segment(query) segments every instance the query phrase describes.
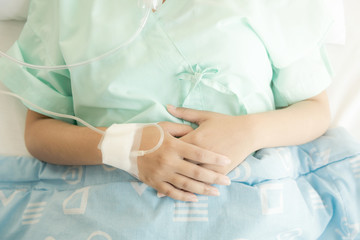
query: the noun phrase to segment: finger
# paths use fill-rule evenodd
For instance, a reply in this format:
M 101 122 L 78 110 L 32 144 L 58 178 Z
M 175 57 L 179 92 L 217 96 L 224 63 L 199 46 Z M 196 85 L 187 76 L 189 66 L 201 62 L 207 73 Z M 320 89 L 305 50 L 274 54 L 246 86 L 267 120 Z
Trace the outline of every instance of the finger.
M 216 188 L 207 184 L 200 182 L 194 180 L 183 176 L 181 175 L 178 175 L 174 176 L 170 183 L 177 188 L 189 192 L 202 195 L 217 196 L 221 195 L 220 194 L 219 190 Z
M 187 108 L 180 107 L 176 107 L 172 105 L 167 105 L 167 109 L 169 113 L 178 118 L 183 119 L 190 122 L 195 123 L 199 125 L 204 121 L 209 118 L 209 116 L 211 112 L 203 111 Z
M 226 176 L 215 172 L 204 168 L 195 164 L 189 162 L 183 159 L 183 163 L 178 166 L 178 168 L 177 173 L 189 178 L 205 183 L 210 184 L 226 185 L 230 185 L 231 183 L 230 179 Z
M 223 166 L 229 165 L 232 161 L 227 157 L 223 155 L 215 153 L 205 149 L 203 149 L 197 146 L 184 142 L 180 142 L 179 147 L 179 151 L 180 155 L 184 158 L 192 161 L 198 164 L 207 164 Z
M 168 122 L 160 122 L 162 123 L 158 123 L 165 131 L 169 132 L 169 134 L 175 137 L 181 137 L 189 133 L 194 130 L 191 126 L 184 124 Z
M 170 184 L 165 182 L 162 182 L 162 183 L 157 186 L 159 187 L 155 187 L 159 192 L 160 193 L 176 200 L 188 202 L 198 202 L 197 196 L 195 194 L 181 190 L 176 188 Z
M 158 198 L 162 198 L 166 196 L 166 195 L 163 194 L 159 192 L 158 191 L 157 196 Z

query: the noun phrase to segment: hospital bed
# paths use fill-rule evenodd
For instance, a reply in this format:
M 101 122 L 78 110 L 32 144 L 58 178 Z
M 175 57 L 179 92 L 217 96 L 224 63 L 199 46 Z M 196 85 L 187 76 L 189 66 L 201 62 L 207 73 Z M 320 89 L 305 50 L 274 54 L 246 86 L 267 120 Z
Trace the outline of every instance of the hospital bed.
M 335 26 L 330 35 L 327 46 L 330 61 L 333 67 L 333 72 L 334 80 L 328 91 L 332 113 L 332 127 L 344 127 L 355 139 L 360 140 L 360 35 L 359 27 L 360 19 L 360 1 L 356 0 L 344 0 L 344 6 L 341 1 L 333 0 L 335 8 L 334 15 L 338 16 Z M 26 110 L 22 103 L 16 99 L 4 95 L 0 95 L 0 156 L 8 156 L 31 157 L 26 148 L 23 139 Z M 0 43 L 0 50 L 5 51 L 12 45 L 19 35 L 25 22 L 27 1 L 22 0 L 10 1 L 0 0 Z M 73 179 L 74 175 L 81 174 L 82 169 L 73 168 L 69 168 L 68 172 L 64 173 L 63 178 L 71 184 L 76 184 L 77 179 Z M 0 210 L 17 194 L 7 193 L 7 194 L 0 191 Z M 110 235 L 99 230 L 88 234 L 88 239 L 111 239 Z M 68 209 L 69 214 L 81 213 L 82 208 L 67 209 L 64 201 L 63 207 L 64 213 Z M 65 199 L 70 201 L 71 197 L 80 194 L 84 195 L 88 194 L 88 189 L 84 188 Z M 145 190 L 143 185 L 133 185 L 141 195 Z M 42 201 L 28 204 L 27 206 L 29 212 L 32 208 L 32 204 L 44 205 L 47 203 Z M 355 238 L 341 238 L 344 239 L 360 239 L 360 236 L 349 234 Z M 355 225 L 354 229 L 358 232 L 360 231 L 360 226 Z M 0 83 L 0 90 L 6 90 L 5 86 Z M 30 220 L 26 222 L 23 215 L 23 223 L 31 224 Z M 50 236 L 45 240 L 54 240 L 55 237 Z M 292 238 L 286 239 L 297 239 L 295 232 Z M 11 10 L 5 10 L 4 6 L 11 8 Z M 178 203 L 175 208 L 181 206 Z M 67 174 L 73 175 L 71 176 L 64 176 Z M 197 210 L 200 214 L 202 210 Z

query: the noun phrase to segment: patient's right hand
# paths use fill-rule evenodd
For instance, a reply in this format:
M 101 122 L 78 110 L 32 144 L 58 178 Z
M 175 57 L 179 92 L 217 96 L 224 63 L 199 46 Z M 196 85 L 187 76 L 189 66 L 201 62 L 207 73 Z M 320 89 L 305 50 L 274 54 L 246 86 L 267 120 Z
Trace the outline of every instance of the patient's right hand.
M 195 194 L 215 196 L 219 195 L 219 190 L 210 184 L 230 185 L 230 179 L 226 176 L 215 172 L 200 166 L 197 164 L 209 164 L 223 166 L 230 164 L 231 160 L 226 157 L 198 147 L 180 140 L 177 138 L 185 135 L 193 130 L 190 126 L 182 124 L 167 122 L 162 122 L 158 124 L 163 128 L 165 135 L 163 143 L 159 149 L 152 153 L 147 154 L 137 159 L 140 180 L 146 184 L 156 189 L 158 192 L 177 200 L 196 202 L 197 198 Z M 159 140 L 160 136 L 159 130 L 155 127 L 148 127 L 143 130 L 140 150 L 145 150 L 153 148 Z

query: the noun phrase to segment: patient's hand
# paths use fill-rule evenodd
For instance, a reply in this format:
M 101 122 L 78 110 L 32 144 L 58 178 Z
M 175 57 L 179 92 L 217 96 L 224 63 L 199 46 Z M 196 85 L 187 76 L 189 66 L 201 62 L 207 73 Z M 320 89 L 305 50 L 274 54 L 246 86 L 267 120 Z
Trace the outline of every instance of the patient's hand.
M 226 185 L 230 184 L 229 178 L 210 169 L 199 166 L 202 164 L 220 166 L 230 163 L 227 157 L 212 152 L 195 145 L 187 143 L 177 138 L 182 136 L 189 132 L 193 131 L 192 127 L 186 125 L 167 122 L 158 123 L 163 129 L 165 133 L 164 141 L 159 149 L 152 153 L 147 154 L 137 159 L 140 180 L 156 189 L 160 193 L 175 199 L 183 201 L 197 201 L 196 194 L 216 196 L 219 195 L 218 190 L 210 184 L 215 184 Z M 158 141 L 159 130 L 154 127 L 148 127 L 143 130 L 140 150 L 151 149 Z M 184 160 L 188 158 L 191 162 Z
M 199 127 L 180 138 L 184 141 L 219 154 L 229 157 L 233 162 L 229 165 L 222 167 L 212 165 L 202 164 L 202 166 L 223 174 L 227 174 L 242 162 L 249 155 L 256 150 L 255 145 L 255 141 L 252 134 L 253 128 L 252 124 L 248 120 L 247 116 L 233 116 L 221 114 L 213 112 L 203 111 L 185 108 L 176 108 L 172 106 L 168 106 L 168 111 L 174 116 L 199 125 Z

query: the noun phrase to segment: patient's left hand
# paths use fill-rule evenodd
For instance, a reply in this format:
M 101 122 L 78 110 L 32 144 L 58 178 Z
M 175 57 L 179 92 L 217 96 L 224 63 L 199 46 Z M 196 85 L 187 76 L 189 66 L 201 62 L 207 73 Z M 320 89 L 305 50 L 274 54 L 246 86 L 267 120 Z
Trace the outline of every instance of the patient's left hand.
M 247 116 L 232 116 L 213 112 L 196 110 L 187 108 L 175 107 L 168 105 L 167 108 L 172 115 L 178 118 L 191 122 L 196 123 L 199 127 L 181 138 L 184 141 L 226 156 L 232 160 L 231 164 L 225 167 L 221 167 L 212 165 L 202 165 L 207 168 L 223 174 L 227 174 L 242 162 L 243 162 L 248 155 L 257 150 L 254 136 L 254 126 L 249 120 Z

